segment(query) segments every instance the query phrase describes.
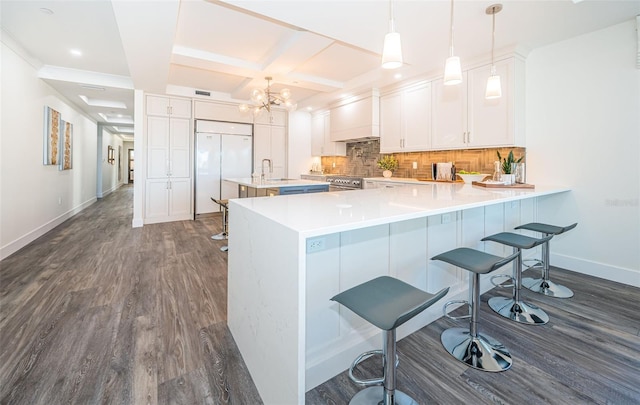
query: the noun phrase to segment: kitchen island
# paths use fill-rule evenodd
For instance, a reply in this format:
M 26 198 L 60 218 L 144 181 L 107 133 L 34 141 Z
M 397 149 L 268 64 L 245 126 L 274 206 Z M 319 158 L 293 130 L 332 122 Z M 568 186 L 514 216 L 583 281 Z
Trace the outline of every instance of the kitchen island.
M 329 190 L 329 183 L 324 181 L 320 181 L 300 179 L 271 179 L 255 182 L 250 178 L 232 178 L 223 180 L 226 182 L 238 184 L 238 197 L 240 198 L 285 195 L 324 192 Z
M 562 199 L 567 187 L 539 186 L 534 189 L 486 189 L 468 184 L 448 183 L 422 183 L 396 188 L 295 195 L 269 199 L 238 199 L 230 201 L 230 225 L 228 275 L 228 325 L 265 404 L 302 404 L 307 391 L 348 368 L 351 361 L 361 352 L 381 348 L 381 332 L 329 299 L 337 293 L 380 275 L 391 275 L 431 293 L 449 285 L 450 291 L 446 299 L 466 299 L 468 294 L 468 273 L 442 262 L 429 261 L 434 255 L 459 246 L 476 248 L 498 255 L 510 253 L 502 245 L 480 242 L 483 236 L 512 229 L 519 224 L 538 220 L 536 207 L 540 199 Z M 441 306 L 433 306 L 398 329 L 398 340 L 441 317 Z M 491 288 L 487 278 L 483 277 L 482 293 Z M 498 272 L 509 273 L 512 269 L 508 266 Z

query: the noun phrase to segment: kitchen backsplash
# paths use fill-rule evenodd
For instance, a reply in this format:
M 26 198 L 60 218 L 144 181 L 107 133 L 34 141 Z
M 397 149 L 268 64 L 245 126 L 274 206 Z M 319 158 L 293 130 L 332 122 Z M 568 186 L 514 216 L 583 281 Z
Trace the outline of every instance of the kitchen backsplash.
M 512 149 L 516 159 L 525 155 L 526 149 L 519 147 L 471 149 L 439 151 L 392 153 L 399 160 L 399 168 L 394 171 L 394 177 L 413 178 L 431 178 L 431 164 L 439 162 L 454 162 L 457 170 L 476 171 L 489 174 L 493 174 L 493 162 L 497 159 L 496 150 L 505 158 Z M 347 144 L 347 157 L 321 157 L 321 163 L 325 174 L 338 174 L 363 177 L 382 177 L 382 170 L 378 168 L 376 162 L 381 157 L 379 139 Z M 417 162 L 417 170 L 412 168 L 413 162 Z

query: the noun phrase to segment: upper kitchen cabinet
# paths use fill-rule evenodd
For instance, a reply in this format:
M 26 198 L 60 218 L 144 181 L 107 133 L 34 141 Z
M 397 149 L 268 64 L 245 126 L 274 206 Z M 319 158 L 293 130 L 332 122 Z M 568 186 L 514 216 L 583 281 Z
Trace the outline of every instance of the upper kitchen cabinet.
M 330 136 L 330 112 L 325 112 L 312 115 L 311 142 L 311 156 L 346 156 L 346 142 L 332 142 Z
M 273 125 L 280 126 L 286 126 L 287 112 L 283 110 L 273 109 L 272 108 L 271 112 L 264 110 L 262 112 L 257 118 L 256 116 L 254 123 L 257 124 Z
M 180 118 L 191 118 L 191 100 L 149 95 L 146 99 L 146 111 L 147 115 Z
M 384 153 L 401 152 L 422 151 L 430 149 L 431 141 L 431 83 L 425 81 L 397 91 L 384 95 L 380 99 L 380 151 Z
M 462 84 L 454 86 L 444 86 L 442 77 L 432 82 L 433 90 L 432 116 L 433 120 L 431 150 L 516 146 L 524 146 L 524 61 L 514 56 L 495 62 L 497 73 L 501 77 L 502 98 L 487 100 L 485 94 L 487 80 L 490 74 L 490 66 L 486 65 L 464 72 Z
M 363 139 L 378 138 L 380 133 L 379 123 L 380 117 L 379 93 L 377 89 L 372 90 L 340 101 L 331 106 L 330 113 L 331 117 L 330 122 L 330 140 L 334 142 L 339 141 L 345 141 Z
M 239 109 L 237 104 L 231 104 L 219 102 L 204 101 L 196 100 L 194 103 L 194 119 L 201 119 L 219 121 L 235 122 L 253 124 L 253 115 L 250 113 L 242 113 Z
M 257 124 L 254 127 L 253 151 L 254 161 L 254 173 L 261 173 L 264 159 L 270 159 L 273 172 L 268 174 L 266 161 L 264 164 L 265 176 L 273 178 L 286 178 L 286 130 L 284 126 Z

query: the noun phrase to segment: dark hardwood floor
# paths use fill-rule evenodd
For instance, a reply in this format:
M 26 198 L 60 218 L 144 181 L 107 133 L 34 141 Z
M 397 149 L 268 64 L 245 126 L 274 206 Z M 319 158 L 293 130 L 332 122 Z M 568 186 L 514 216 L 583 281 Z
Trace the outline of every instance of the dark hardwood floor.
M 262 403 L 226 325 L 226 254 L 217 250 L 224 242 L 209 239 L 220 227 L 220 217 L 131 228 L 132 189 L 124 186 L 0 263 L 0 404 L 258 404 Z M 640 404 L 640 289 L 553 268 L 554 279 L 572 288 L 577 296 L 568 300 L 556 300 L 524 292 L 527 300 L 547 310 L 552 320 L 545 326 L 518 325 L 496 315 L 485 305 L 488 298 L 508 291 L 491 291 L 483 296 L 480 330 L 499 339 L 508 346 L 515 360 L 512 369 L 503 373 L 485 373 L 470 369 L 452 359 L 440 345 L 439 334 L 454 323 L 443 318 L 398 343 L 400 361 L 398 388 L 412 395 L 421 404 L 546 404 Z M 359 389 L 343 373 L 306 394 L 307 404 L 345 404 Z

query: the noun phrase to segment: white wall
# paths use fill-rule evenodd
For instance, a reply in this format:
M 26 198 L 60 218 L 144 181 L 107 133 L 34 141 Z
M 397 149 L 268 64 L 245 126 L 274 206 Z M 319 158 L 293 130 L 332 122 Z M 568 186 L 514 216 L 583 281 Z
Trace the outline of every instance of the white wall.
M 526 98 L 527 174 L 529 183 L 567 184 L 573 191 L 560 199 L 550 199 L 541 203 L 539 219 L 558 224 L 580 223 L 576 229 L 553 240 L 551 248 L 553 264 L 587 274 L 640 286 L 640 71 L 636 67 L 636 42 L 635 21 L 631 20 L 624 23 L 535 50 L 528 56 Z
M 42 80 L 38 79 L 36 70 L 2 42 L 1 59 L 1 96 L 2 100 L 0 146 L 0 259 L 8 256 L 54 227 L 96 200 L 96 142 L 97 124 L 72 107 L 65 99 Z M 49 106 L 60 112 L 63 120 L 73 123 L 73 170 L 59 171 L 57 166 L 43 166 L 43 120 L 44 106 Z
M 114 135 L 103 129 L 102 138 L 102 157 L 101 161 L 102 173 L 102 187 L 101 194 L 97 195 L 101 198 L 116 190 L 119 186 L 123 184 L 123 180 L 126 181 L 125 173 L 123 172 L 123 178 L 118 182 L 117 174 L 119 158 L 118 158 L 119 146 L 122 155 L 120 158 L 120 164 L 124 158 L 125 160 L 125 153 L 122 139 L 118 136 Z M 107 150 L 109 145 L 114 149 L 114 154 L 115 160 L 112 164 L 108 162 L 108 154 Z
M 288 139 L 288 178 L 300 178 L 300 175 L 308 173 L 312 165 L 311 146 L 311 117 L 310 113 L 302 111 L 296 111 L 289 114 Z

